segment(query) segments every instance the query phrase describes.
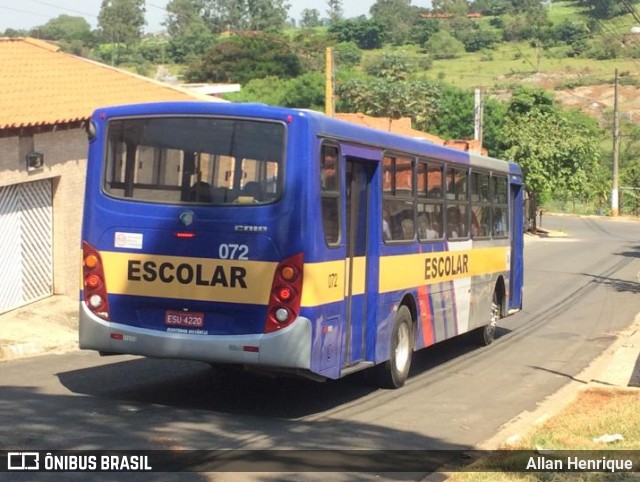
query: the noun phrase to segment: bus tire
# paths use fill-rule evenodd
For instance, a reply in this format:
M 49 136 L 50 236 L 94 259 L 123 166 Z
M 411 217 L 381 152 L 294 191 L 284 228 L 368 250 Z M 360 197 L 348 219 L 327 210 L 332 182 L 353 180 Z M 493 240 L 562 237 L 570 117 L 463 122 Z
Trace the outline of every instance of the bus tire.
M 488 317 L 489 319 L 487 324 L 477 330 L 476 341 L 481 346 L 489 346 L 495 339 L 496 329 L 498 321 L 500 317 L 501 309 L 501 305 L 499 300 L 497 291 L 494 291 Z
M 403 386 L 408 376 L 411 362 L 413 348 L 412 333 L 413 333 L 411 312 L 407 306 L 403 305 L 397 311 L 391 333 L 391 338 L 389 355 L 389 359 L 376 367 L 377 373 L 376 380 L 378 385 L 383 388 L 388 388 L 395 389 Z

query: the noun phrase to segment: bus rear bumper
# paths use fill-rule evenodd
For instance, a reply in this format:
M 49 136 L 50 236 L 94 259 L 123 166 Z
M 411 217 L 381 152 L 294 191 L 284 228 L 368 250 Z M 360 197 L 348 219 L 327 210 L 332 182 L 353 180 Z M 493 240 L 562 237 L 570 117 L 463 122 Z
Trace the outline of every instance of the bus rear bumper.
M 104 320 L 96 316 L 88 310 L 85 304 L 81 300 L 79 314 L 79 340 L 80 348 L 110 353 L 139 355 L 151 357 L 196 360 L 211 363 L 223 363 L 285 368 L 310 369 L 312 336 L 311 322 L 307 318 L 299 317 L 290 325 L 277 332 L 266 334 L 232 335 L 214 335 L 173 333 L 134 327 Z

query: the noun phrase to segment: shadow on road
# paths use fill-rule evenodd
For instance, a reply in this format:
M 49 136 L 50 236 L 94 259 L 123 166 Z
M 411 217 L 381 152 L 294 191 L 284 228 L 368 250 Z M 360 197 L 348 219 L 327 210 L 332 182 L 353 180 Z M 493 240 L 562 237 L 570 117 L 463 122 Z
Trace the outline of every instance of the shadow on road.
M 227 369 L 211 368 L 208 364 L 186 361 L 139 358 L 57 374 L 61 383 L 72 392 L 105 399 L 163 405 L 183 409 L 192 409 L 239 415 L 247 415 L 294 420 L 321 413 L 378 393 L 388 393 L 388 390 L 379 390 L 369 382 L 366 373 L 361 372 L 338 380 L 331 380 L 321 383 L 300 378 L 272 377 L 232 368 Z M 479 349 L 472 341 L 471 333 L 435 345 L 414 354 L 410 377 L 418 377 L 434 368 Z M 496 334 L 497 338 L 509 333 L 507 329 L 499 327 Z M 402 396 L 402 388 L 396 394 Z
M 640 293 L 640 281 L 628 280 L 606 277 L 584 273 L 582 273 L 586 276 L 590 277 L 597 283 L 604 285 L 608 285 L 616 291 L 621 292 Z

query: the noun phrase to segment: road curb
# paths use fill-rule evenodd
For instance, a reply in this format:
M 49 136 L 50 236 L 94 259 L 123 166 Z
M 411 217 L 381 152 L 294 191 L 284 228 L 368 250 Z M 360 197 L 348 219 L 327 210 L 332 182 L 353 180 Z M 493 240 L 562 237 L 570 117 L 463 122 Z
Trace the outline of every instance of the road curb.
M 33 342 L 18 342 L 14 343 L 0 345 L 0 362 L 9 361 L 32 357 L 53 354 L 62 354 L 80 350 L 76 343 L 67 343 L 51 346 Z
M 616 339 L 596 358 L 581 372 L 572 378 L 570 382 L 554 393 L 542 400 L 534 410 L 521 413 L 502 426 L 494 436 L 478 445 L 477 450 L 494 450 L 504 448 L 508 449 L 535 427 L 539 426 L 555 415 L 576 398 L 579 392 L 586 389 L 595 387 L 624 388 L 620 385 L 610 383 L 607 379 L 614 378 L 611 373 L 607 373 L 615 359 L 625 357 L 627 363 L 632 358 L 637 359 L 639 350 L 635 347 L 640 345 L 640 313 L 638 313 L 633 322 L 629 327 L 615 335 Z M 627 374 L 626 381 L 631 380 L 631 373 Z M 625 363 L 627 369 L 633 364 Z M 631 348 L 624 353 L 624 348 Z
M 32 342 L 25 342 L 23 343 L 17 343 L 0 345 L 0 361 L 6 361 L 25 357 L 38 355 L 43 352 L 43 348 L 40 344 Z

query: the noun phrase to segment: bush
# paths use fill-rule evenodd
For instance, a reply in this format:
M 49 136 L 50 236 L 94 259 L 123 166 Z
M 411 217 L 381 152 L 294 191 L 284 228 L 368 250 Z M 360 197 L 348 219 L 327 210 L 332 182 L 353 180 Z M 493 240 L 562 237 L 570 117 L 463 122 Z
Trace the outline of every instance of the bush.
M 408 78 L 410 70 L 410 61 L 405 55 L 394 53 L 387 53 L 380 57 L 374 60 L 364 67 L 367 73 L 376 77 L 387 78 L 398 80 L 405 80 Z
M 598 40 L 592 44 L 585 54 L 589 58 L 599 60 L 615 59 L 623 56 L 623 49 L 622 45 L 615 41 Z
M 355 42 L 340 42 L 335 47 L 335 56 L 338 64 L 342 66 L 353 66 L 357 65 L 361 62 L 362 58 L 362 52 Z
M 465 47 L 463 43 L 455 38 L 446 31 L 443 30 L 433 35 L 425 45 L 425 48 L 430 55 L 435 59 L 446 59 L 457 58 L 465 52 Z

